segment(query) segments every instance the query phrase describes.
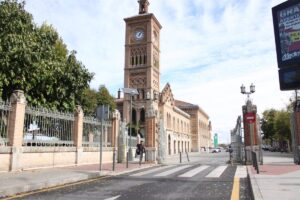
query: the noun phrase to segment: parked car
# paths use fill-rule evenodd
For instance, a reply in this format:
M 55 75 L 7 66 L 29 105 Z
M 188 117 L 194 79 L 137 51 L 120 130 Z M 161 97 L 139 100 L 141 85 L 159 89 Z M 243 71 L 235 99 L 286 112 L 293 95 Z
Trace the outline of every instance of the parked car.
M 213 153 L 217 153 L 221 152 L 220 148 L 212 148 L 211 151 Z

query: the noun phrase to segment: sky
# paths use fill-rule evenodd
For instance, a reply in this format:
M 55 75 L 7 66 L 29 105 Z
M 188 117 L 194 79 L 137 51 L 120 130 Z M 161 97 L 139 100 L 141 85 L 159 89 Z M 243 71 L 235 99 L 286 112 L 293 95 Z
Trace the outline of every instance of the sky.
M 272 108 L 284 109 L 293 93 L 289 91 L 280 91 L 279 85 L 271 8 L 285 1 L 283 0 L 150 0 L 149 12 L 154 14 L 163 27 L 160 34 L 161 52 L 160 62 L 161 78 L 160 88 L 163 89 L 166 83 L 170 83 L 175 99 L 184 101 L 199 105 L 210 117 L 212 124 L 212 135 L 218 133 L 220 143 L 230 143 L 230 132 L 235 126 L 238 116 L 242 114 L 242 106 L 246 100 L 246 96 L 240 93 L 240 86 L 244 84 L 248 92 L 252 82 L 256 87 L 256 92 L 250 96 L 256 106 L 260 115 L 264 110 Z M 95 76 L 91 83 L 91 87 L 96 89 L 103 84 L 108 88 L 112 95 L 116 96 L 118 89 L 123 87 L 124 66 L 125 18 L 139 14 L 137 0 L 37 0 L 26 0 L 25 9 L 33 15 L 35 23 L 39 25 L 45 22 L 52 25 L 59 33 L 69 50 L 76 50 L 78 58 L 90 72 L 94 72 Z

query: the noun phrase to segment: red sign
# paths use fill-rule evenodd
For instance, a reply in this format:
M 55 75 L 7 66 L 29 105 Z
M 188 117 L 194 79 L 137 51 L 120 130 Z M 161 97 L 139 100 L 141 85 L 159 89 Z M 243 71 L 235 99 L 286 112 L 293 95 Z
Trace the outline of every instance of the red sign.
M 256 119 L 256 114 L 254 113 L 246 113 L 244 117 L 245 117 L 245 121 L 250 124 L 255 123 Z

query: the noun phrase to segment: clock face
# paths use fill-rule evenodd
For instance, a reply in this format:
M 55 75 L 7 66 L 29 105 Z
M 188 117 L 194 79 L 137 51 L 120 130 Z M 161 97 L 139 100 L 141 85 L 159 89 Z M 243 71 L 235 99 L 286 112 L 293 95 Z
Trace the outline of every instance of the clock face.
M 143 30 L 139 29 L 134 32 L 134 36 L 135 40 L 142 40 L 143 39 L 145 35 Z

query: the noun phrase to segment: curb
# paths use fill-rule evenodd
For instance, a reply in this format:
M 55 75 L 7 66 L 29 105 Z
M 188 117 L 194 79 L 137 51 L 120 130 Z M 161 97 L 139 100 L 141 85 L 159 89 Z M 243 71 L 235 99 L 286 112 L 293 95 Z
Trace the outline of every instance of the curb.
M 126 170 L 118 172 L 108 171 L 96 172 L 96 171 L 89 174 L 78 174 L 73 176 L 61 178 L 57 178 L 49 179 L 46 181 L 37 182 L 33 183 L 28 183 L 27 185 L 21 186 L 10 187 L 2 188 L 0 191 L 0 199 L 5 198 L 13 197 L 15 195 L 37 191 L 36 192 L 40 191 L 38 190 L 46 189 L 50 189 L 52 188 L 70 184 L 74 183 L 91 179 L 94 179 L 102 177 L 110 177 L 128 173 L 157 166 L 160 166 L 156 164 L 155 164 L 147 166 L 141 167 L 140 167 L 129 170 Z
M 3 188 L 3 191 L 0 191 L 0 198 L 3 198 L 12 196 L 17 194 L 26 193 L 34 191 L 38 191 L 38 190 L 50 188 L 63 185 L 90 179 L 92 179 L 100 177 L 101 175 L 94 173 L 96 174 L 92 174 L 84 175 L 83 174 L 70 177 L 62 179 L 57 178 L 46 180 L 48 181 L 43 181 L 34 183 L 30 183 L 26 185 L 22 186 L 11 187 Z
M 249 168 L 249 166 L 247 166 L 247 175 L 248 173 L 247 177 L 250 188 L 251 194 L 251 198 L 254 200 L 263 200 L 263 197 L 260 190 L 255 178 Z

